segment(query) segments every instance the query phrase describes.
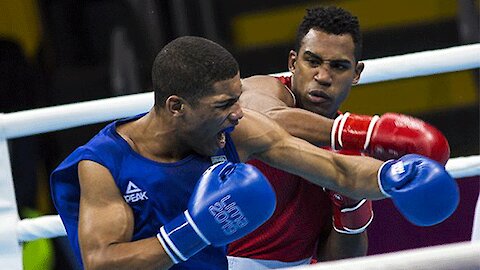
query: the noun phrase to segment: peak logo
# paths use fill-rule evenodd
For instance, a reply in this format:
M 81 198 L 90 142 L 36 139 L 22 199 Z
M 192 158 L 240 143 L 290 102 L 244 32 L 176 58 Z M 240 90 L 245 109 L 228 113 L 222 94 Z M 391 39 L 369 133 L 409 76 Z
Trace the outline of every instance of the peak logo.
M 218 156 L 211 156 L 211 160 L 212 164 L 215 164 L 223 162 L 228 161 L 226 156 L 224 155 L 220 155 Z
M 148 200 L 148 198 L 146 194 L 146 191 L 143 191 L 139 188 L 133 182 L 129 181 L 127 187 L 125 194 L 123 197 L 127 203 L 133 203 L 139 201 Z

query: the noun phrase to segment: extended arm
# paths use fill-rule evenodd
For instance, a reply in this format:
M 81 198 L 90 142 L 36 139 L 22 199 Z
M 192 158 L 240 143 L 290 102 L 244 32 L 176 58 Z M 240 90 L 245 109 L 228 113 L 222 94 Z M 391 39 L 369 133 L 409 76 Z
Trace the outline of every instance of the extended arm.
M 79 224 L 79 239 L 83 262 L 86 269 L 167 269 L 173 265 L 170 259 L 165 253 L 157 238 L 153 237 L 131 242 L 133 231 L 134 221 L 131 209 L 125 202 L 117 188 L 111 175 L 106 168 L 92 161 L 81 161 L 78 167 L 81 189 Z
M 282 83 L 276 78 L 269 76 L 254 76 L 242 80 L 242 84 L 243 92 L 240 101 L 243 107 L 264 113 L 274 120 L 288 132 L 292 135 L 306 140 L 313 144 L 320 146 L 330 145 L 330 135 L 333 124 L 333 120 L 303 109 L 295 108 L 293 99 L 291 95 Z
M 459 192 L 457 184 L 441 164 L 422 156 L 412 154 L 404 156 L 396 160 L 390 160 L 384 163 L 373 158 L 342 155 L 327 151 L 314 146 L 303 140 L 291 136 L 273 121 L 263 114 L 245 109 L 244 118 L 232 134 L 234 140 L 241 159 L 257 158 L 275 167 L 303 177 L 313 183 L 355 199 L 379 199 L 389 197 L 393 199 L 397 207 L 408 220 L 417 225 L 428 226 L 439 223 L 451 215 L 458 205 L 459 199 Z
M 290 135 L 273 121 L 258 112 L 245 110 L 245 115 L 233 134 L 240 156 L 244 160 L 251 158 L 257 158 L 273 166 L 300 176 L 320 186 L 343 193 L 351 197 L 360 199 L 365 197 L 375 199 L 386 197 L 380 191 L 377 181 L 377 173 L 383 162 L 371 158 L 341 155 L 321 149 L 303 140 L 294 137 Z
M 379 116 L 358 115 L 347 113 L 338 117 L 334 120 L 316 114 L 303 109 L 295 108 L 292 96 L 285 87 L 278 79 L 268 76 L 254 76 L 243 80 L 242 85 L 244 92 L 240 100 L 243 107 L 264 113 L 275 121 L 293 136 L 304 139 L 317 146 L 331 145 L 333 149 L 343 149 L 363 152 L 372 157 L 383 160 L 398 158 L 403 155 L 412 153 L 424 155 L 443 164 L 447 163 L 450 153 L 448 142 L 443 134 L 434 127 L 419 119 L 401 114 L 389 113 Z

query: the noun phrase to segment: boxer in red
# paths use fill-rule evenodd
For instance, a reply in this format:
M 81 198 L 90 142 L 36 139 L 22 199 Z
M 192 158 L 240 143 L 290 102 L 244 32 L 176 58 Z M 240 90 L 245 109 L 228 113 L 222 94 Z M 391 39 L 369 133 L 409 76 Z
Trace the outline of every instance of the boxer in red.
M 352 85 L 358 83 L 365 64 L 360 63 L 362 43 L 358 20 L 348 12 L 337 7 L 309 9 L 298 30 L 295 47 L 288 55 L 288 67 L 292 74 L 288 77 L 254 76 L 243 80 L 242 106 L 263 112 L 275 120 L 291 134 L 319 146 L 352 155 L 367 155 L 384 161 L 410 153 L 417 153 L 431 158 L 445 166 L 450 154 L 448 142 L 441 132 L 421 120 L 401 114 L 387 113 L 381 116 L 356 115 L 352 113 L 341 113 L 337 110 L 349 94 Z M 318 260 L 332 260 L 366 255 L 368 244 L 366 229 L 374 217 L 371 202 L 367 200 L 354 200 L 314 185 L 295 175 L 273 168 L 262 162 L 255 160 L 250 162 L 265 174 L 277 193 L 277 206 L 273 215 L 266 223 L 249 235 L 229 245 L 229 268 L 233 270 L 246 269 L 270 269 L 310 263 L 312 257 Z

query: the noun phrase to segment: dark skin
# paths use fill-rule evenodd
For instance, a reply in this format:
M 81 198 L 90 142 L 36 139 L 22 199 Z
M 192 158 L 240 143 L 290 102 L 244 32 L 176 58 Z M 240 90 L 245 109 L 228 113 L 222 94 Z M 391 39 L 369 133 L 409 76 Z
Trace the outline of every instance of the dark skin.
M 288 66 L 292 74 L 292 85 L 291 90 L 295 96 L 296 105 L 292 96 L 278 79 L 270 76 L 255 76 L 243 79 L 244 93 L 241 98 L 242 106 L 265 113 L 279 124 L 293 136 L 304 139 L 318 146 L 329 146 L 333 121 L 342 102 L 347 98 L 352 86 L 358 82 L 364 67 L 363 63 L 356 61 L 354 54 L 355 45 L 352 38 L 349 34 L 341 35 L 328 34 L 324 32 L 311 29 L 305 36 L 298 52 L 290 51 L 288 59 Z M 325 241 L 320 241 L 317 256 L 320 261 L 341 259 L 366 255 L 368 247 L 368 240 L 366 231 L 360 234 L 349 235 L 336 232 L 332 229 Z
M 231 79 L 214 83 L 212 93 L 201 98 L 194 104 L 178 96 L 172 95 L 162 105 L 155 108 L 138 120 L 126 123 L 117 127 L 117 132 L 127 141 L 134 151 L 145 157 L 158 162 L 173 162 L 181 160 L 194 152 L 204 156 L 212 155 L 222 144 L 218 138 L 218 133 L 228 127 L 236 126 L 232 136 L 241 160 L 259 159 L 273 166 L 301 176 L 318 185 L 327 187 L 353 197 L 379 199 L 384 198 L 377 184 L 377 174 L 382 162 L 371 158 L 340 155 L 320 149 L 305 141 L 292 136 L 272 120 L 260 113 L 242 109 L 238 100 L 243 91 L 239 75 Z M 155 236 L 132 242 L 134 223 L 133 212 L 123 199 L 108 169 L 92 161 L 84 160 L 79 163 L 78 169 L 81 191 L 79 221 L 79 242 L 85 269 L 169 269 L 173 264 Z

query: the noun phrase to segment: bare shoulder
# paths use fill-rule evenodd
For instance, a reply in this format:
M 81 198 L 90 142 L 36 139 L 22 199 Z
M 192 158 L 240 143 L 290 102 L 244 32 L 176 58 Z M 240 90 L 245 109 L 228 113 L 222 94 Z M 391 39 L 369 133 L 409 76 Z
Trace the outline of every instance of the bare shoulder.
M 134 222 L 132 210 L 124 200 L 111 174 L 107 168 L 98 163 L 87 160 L 82 160 L 78 166 L 78 171 L 81 189 L 79 220 L 79 236 L 82 252 L 87 254 L 95 251 L 98 247 L 107 246 L 113 243 L 130 241 L 133 231 L 133 226 Z
M 283 84 L 276 78 L 268 75 L 255 75 L 250 77 L 244 78 L 242 80 L 242 85 L 247 87 L 247 90 L 254 90 L 261 91 L 265 90 L 266 87 L 273 89 L 274 88 L 282 88 Z M 263 87 L 261 88 L 249 88 L 251 87 Z
M 243 93 L 241 99 L 243 107 L 251 108 L 256 110 L 263 111 L 262 104 L 267 104 L 266 108 L 274 106 L 293 106 L 293 100 L 291 95 L 281 81 L 274 77 L 265 75 L 258 75 L 242 79 L 242 85 Z
M 82 193 L 81 194 L 82 198 L 90 203 L 100 202 L 104 199 L 109 202 L 117 201 L 123 202 L 119 191 L 114 181 L 113 177 L 108 169 L 100 164 L 93 161 L 87 160 L 82 160 L 78 165 L 78 174 Z M 95 199 L 90 201 L 90 198 L 94 198 Z
M 257 153 L 262 152 L 271 147 L 271 145 L 280 140 L 286 136 L 290 136 L 284 129 L 269 117 L 257 111 L 249 109 L 244 109 L 244 117 L 242 118 L 232 134 L 232 138 L 242 161 L 246 161 L 251 156 Z

